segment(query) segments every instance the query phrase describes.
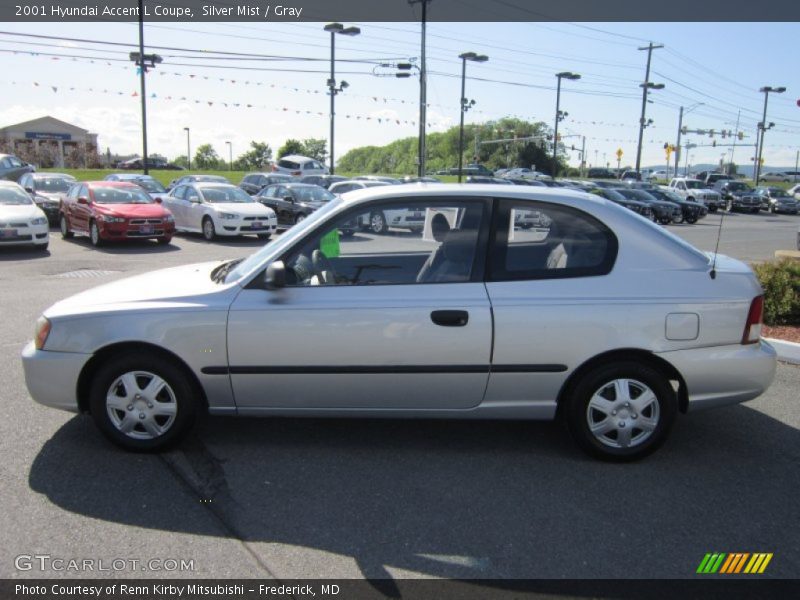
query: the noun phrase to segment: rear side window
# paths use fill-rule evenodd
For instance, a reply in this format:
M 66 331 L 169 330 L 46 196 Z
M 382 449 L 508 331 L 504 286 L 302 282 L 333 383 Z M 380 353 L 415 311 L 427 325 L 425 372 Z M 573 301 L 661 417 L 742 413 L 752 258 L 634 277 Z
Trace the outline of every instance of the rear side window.
M 293 161 L 287 160 L 280 160 L 279 162 L 279 166 L 283 167 L 283 168 L 296 170 L 300 168 L 300 167 L 299 163 Z
M 496 217 L 495 233 L 490 260 L 489 281 L 499 281 L 545 279 L 607 275 L 612 269 L 618 252 L 618 240 L 607 226 L 585 212 L 569 207 L 541 202 L 524 202 L 501 199 Z

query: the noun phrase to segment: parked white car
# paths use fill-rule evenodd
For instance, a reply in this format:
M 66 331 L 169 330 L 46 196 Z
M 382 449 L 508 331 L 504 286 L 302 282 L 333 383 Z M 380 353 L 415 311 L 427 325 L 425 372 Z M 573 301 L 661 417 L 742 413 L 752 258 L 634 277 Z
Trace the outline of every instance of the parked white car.
M 178 186 L 171 190 L 169 194 L 161 197 L 163 205 L 171 211 L 174 216 L 176 231 L 201 233 L 209 242 L 217 236 L 235 236 L 253 234 L 266 241 L 277 229 L 277 219 L 274 211 L 258 202 L 238 187 L 231 184 L 197 182 Z
M 688 178 L 673 178 L 668 185 L 669 189 L 681 196 L 688 201 L 698 201 L 704 203 L 710 212 L 714 212 L 719 209 L 724 208 L 725 203 L 719 193 L 706 187 L 704 183 L 698 179 Z
M 767 182 L 779 182 L 790 183 L 793 179 L 793 175 L 783 172 L 773 172 L 764 173 L 759 175 L 760 181 Z
M 795 198 L 795 199 L 800 200 L 800 184 L 793 186 L 787 190 L 787 193 Z
M 249 258 L 178 267 L 119 280 L 59 302 L 45 311 L 22 357 L 27 387 L 33 399 L 45 405 L 90 414 L 102 432 L 120 446 L 139 451 L 164 449 L 186 434 L 200 410 L 219 415 L 263 416 L 506 419 L 564 419 L 579 445 L 590 454 L 608 460 L 631 460 L 645 456 L 664 443 L 678 414 L 748 401 L 762 394 L 774 379 L 776 352 L 760 338 L 763 297 L 759 282 L 746 264 L 721 255 L 713 257 L 613 202 L 578 191 L 510 186 L 437 184 L 370 188 L 335 199 Z M 421 211 L 430 225 L 418 234 L 340 236 L 339 231 L 357 215 L 376 211 Z M 539 226 L 527 230 L 515 224 L 515 212 L 540 212 Z
M 49 242 L 49 227 L 47 215 L 37 205 L 28 193 L 17 183 L 5 180 L 0 180 L 0 247 L 15 245 L 31 245 L 39 250 L 47 250 Z
M 329 169 L 316 159 L 299 155 L 287 155 L 280 158 L 272 167 L 273 172 L 285 173 L 295 177 L 301 177 L 309 175 L 324 175 L 329 174 Z

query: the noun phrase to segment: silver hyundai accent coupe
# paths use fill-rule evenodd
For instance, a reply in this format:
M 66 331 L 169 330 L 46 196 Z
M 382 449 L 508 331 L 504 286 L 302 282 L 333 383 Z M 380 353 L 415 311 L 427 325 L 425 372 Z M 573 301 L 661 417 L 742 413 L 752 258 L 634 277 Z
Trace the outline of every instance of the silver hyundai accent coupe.
M 215 415 L 507 419 L 564 419 L 580 448 L 604 460 L 631 460 L 645 456 L 663 444 L 678 414 L 751 400 L 765 391 L 773 379 L 777 354 L 760 337 L 763 297 L 758 281 L 745 264 L 727 257 L 706 255 L 650 221 L 603 198 L 572 190 L 484 185 L 415 184 L 358 190 L 333 201 L 247 259 L 166 269 L 101 286 L 54 304 L 38 321 L 34 340 L 23 351 L 24 374 L 32 398 L 45 405 L 90 414 L 103 434 L 129 450 L 148 451 L 164 449 L 185 435 L 200 411 Z M 379 236 L 368 230 L 340 235 L 358 217 L 397 211 L 423 214 L 423 230 L 391 229 Z

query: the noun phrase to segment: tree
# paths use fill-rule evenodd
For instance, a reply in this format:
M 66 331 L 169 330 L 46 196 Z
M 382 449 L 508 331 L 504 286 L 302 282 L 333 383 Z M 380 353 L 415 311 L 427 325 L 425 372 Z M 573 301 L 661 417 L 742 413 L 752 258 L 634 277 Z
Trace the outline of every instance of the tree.
M 272 157 L 272 149 L 267 143 L 251 141 L 249 151 L 244 153 L 236 159 L 235 164 L 236 168 L 240 170 L 255 170 L 262 169 L 270 164 Z
M 297 154 L 302 154 L 305 150 L 303 143 L 298 140 L 289 138 L 291 139 L 287 139 L 283 146 L 278 150 L 277 154 L 278 158 L 281 158 L 288 155 Z
M 219 169 L 221 160 L 211 144 L 203 144 L 197 148 L 193 163 L 198 169 L 207 170 Z
M 328 155 L 327 148 L 327 139 L 308 138 L 302 141 L 303 149 L 301 153 L 305 156 L 309 157 L 324 163 Z

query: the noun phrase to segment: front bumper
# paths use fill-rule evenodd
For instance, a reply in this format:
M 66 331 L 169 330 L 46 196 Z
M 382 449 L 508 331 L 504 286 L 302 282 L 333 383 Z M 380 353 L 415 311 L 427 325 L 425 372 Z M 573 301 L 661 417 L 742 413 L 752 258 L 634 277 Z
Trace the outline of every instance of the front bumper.
M 160 219 L 131 219 L 124 223 L 99 222 L 99 228 L 101 239 L 109 241 L 119 241 L 137 239 L 145 239 L 168 238 L 173 236 L 175 232 L 175 226 L 174 221 L 167 221 Z
M 758 397 L 768 388 L 774 377 L 777 361 L 777 352 L 766 342 L 762 340 L 758 344 L 735 345 L 664 352 L 657 354 L 673 365 L 683 377 L 688 391 L 688 411 L 693 411 L 744 402 Z
M 80 373 L 92 355 L 88 354 L 64 352 L 53 352 L 36 349 L 33 340 L 27 344 L 22 353 L 23 366 L 26 384 L 30 395 L 37 402 L 46 406 L 74 412 L 79 412 L 77 394 L 77 384 Z
M 49 243 L 49 224 L 37 225 L 31 225 L 27 223 L 21 223 L 14 228 L 15 223 L 11 223 L 11 227 L 0 229 L 0 246 L 25 245 L 41 245 Z
M 277 219 L 273 217 L 256 218 L 252 217 L 229 219 L 216 219 L 215 227 L 217 235 L 232 236 L 258 234 L 274 234 L 277 230 Z

